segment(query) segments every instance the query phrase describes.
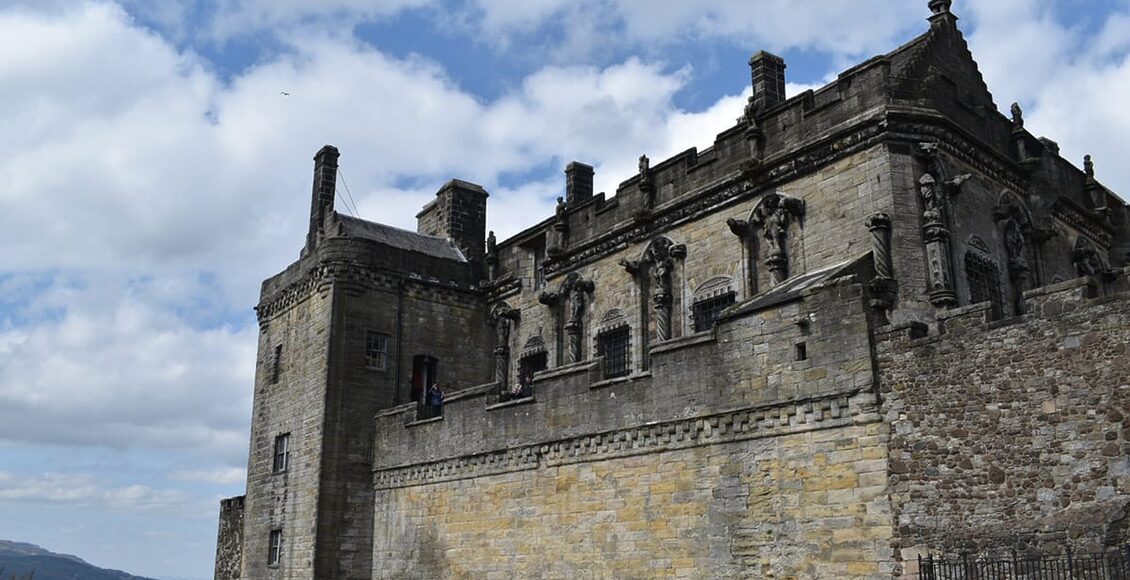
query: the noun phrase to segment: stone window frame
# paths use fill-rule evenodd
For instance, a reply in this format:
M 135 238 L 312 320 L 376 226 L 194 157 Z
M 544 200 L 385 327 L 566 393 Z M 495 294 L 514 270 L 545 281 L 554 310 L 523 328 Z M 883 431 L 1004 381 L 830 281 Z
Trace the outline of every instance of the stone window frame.
M 283 530 L 280 528 L 270 530 L 268 537 L 268 555 L 267 562 L 268 566 L 276 566 L 280 565 L 283 551 Z
M 273 449 L 272 473 L 276 474 L 288 472 L 290 465 L 290 432 L 280 434 L 275 437 Z
M 389 352 L 390 340 L 390 335 L 378 331 L 368 330 L 366 333 L 365 356 L 365 368 L 378 371 L 386 371 L 388 367 L 387 361 Z
M 629 376 L 632 372 L 631 347 L 632 329 L 630 324 L 625 320 L 620 323 L 602 328 L 596 333 L 594 343 L 595 352 L 597 357 L 603 357 L 603 378 L 608 379 Z M 612 345 L 619 346 L 623 356 L 611 358 L 607 356 L 609 344 L 612 340 L 617 340 Z M 623 362 L 614 368 L 610 365 L 610 361 L 614 363 Z
M 689 311 L 689 319 L 692 330 L 696 333 L 712 330 L 716 324 L 717 314 L 721 311 L 737 302 L 737 293 L 733 286 L 733 279 L 725 276 L 713 278 L 702 284 L 694 291 Z M 722 301 L 721 307 L 711 303 L 708 308 L 713 311 L 709 327 L 702 327 L 700 323 L 700 312 L 707 309 L 707 303 Z
M 969 298 L 969 305 L 987 301 L 998 307 L 1003 305 L 1003 288 L 1001 282 L 1000 269 L 997 263 L 988 256 L 978 252 L 966 251 L 963 261 L 963 271 Z M 981 270 L 971 270 L 971 265 Z M 979 296 L 986 293 L 987 297 Z

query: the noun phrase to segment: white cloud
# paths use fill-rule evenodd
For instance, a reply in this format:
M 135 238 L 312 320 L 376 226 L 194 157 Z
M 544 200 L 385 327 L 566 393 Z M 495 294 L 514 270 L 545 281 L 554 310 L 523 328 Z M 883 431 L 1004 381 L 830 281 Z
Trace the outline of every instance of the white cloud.
M 177 490 L 158 490 L 144 485 L 108 486 L 90 476 L 59 473 L 25 474 L 0 471 L 0 500 L 63 505 L 78 508 L 96 508 L 122 512 L 134 512 L 139 511 L 169 513 L 183 513 L 187 503 L 192 502 L 191 496 Z
M 213 484 L 228 485 L 243 484 L 246 480 L 246 468 L 229 467 L 227 468 L 199 469 L 174 471 L 169 475 L 169 479 L 173 481 L 198 482 Z
M 1025 110 L 1026 128 L 1038 135 L 1046 135 L 1060 144 L 1062 156 L 1081 167 L 1084 154 L 1095 153 L 1099 180 L 1124 197 L 1130 196 L 1130 167 L 1109 156 L 1120 150 L 1130 129 L 1130 112 L 1123 105 L 1130 92 L 1130 26 L 1130 5 L 1108 15 L 1098 34 L 1092 34 L 1080 27 L 1067 25 L 1054 17 L 1055 4 L 1040 3 L 1033 0 L 1003 0 L 968 4 L 969 18 L 975 28 L 970 37 L 970 45 L 999 107 L 1005 110 L 1016 100 Z

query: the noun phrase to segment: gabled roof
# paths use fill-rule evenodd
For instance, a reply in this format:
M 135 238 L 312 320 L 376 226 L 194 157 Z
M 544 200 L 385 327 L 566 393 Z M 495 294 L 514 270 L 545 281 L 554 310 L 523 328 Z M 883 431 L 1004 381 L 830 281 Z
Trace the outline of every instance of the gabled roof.
M 417 252 L 434 257 L 462 262 L 468 261 L 462 253 L 451 241 L 444 238 L 426 235 L 336 213 L 335 217 L 340 226 L 339 234 L 348 237 L 370 240 L 403 250 Z

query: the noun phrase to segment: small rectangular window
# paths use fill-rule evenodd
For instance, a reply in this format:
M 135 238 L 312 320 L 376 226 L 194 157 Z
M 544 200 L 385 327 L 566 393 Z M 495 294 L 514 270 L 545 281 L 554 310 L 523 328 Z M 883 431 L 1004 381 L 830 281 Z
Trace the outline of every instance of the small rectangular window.
M 268 565 L 276 565 L 280 563 L 282 554 L 282 529 L 276 529 L 269 532 L 269 544 Z
M 802 361 L 807 360 L 807 350 L 805 342 L 800 342 L 795 345 L 795 361 Z
M 281 373 L 283 344 L 279 344 L 275 346 L 271 363 L 271 373 L 270 382 L 273 384 L 278 383 Z
M 699 300 L 694 303 L 692 307 L 692 311 L 694 322 L 694 328 L 695 332 L 703 332 L 712 329 L 715 325 L 721 311 L 735 303 L 736 299 L 736 295 L 733 291 L 728 293 Z
M 366 336 L 365 359 L 367 368 L 378 370 L 385 370 L 387 367 L 387 361 L 389 337 L 387 335 L 372 331 L 368 331 Z
M 273 473 L 279 473 L 286 471 L 289 467 L 289 443 L 290 433 L 278 435 L 275 439 L 274 448 Z
M 630 374 L 630 329 L 627 325 L 613 330 L 606 331 L 598 335 L 597 342 L 598 356 L 604 356 L 605 378 L 611 378 L 625 376 Z

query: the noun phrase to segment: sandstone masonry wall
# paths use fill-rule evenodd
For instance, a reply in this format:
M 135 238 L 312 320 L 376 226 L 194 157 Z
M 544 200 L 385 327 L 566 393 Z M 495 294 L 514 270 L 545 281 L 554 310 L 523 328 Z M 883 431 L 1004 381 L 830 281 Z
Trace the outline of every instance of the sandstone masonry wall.
M 1117 284 L 1104 290 L 1086 278 L 1027 292 L 1031 314 L 992 322 L 986 303 L 945 313 L 934 327 L 914 326 L 888 330 L 880 335 L 877 346 L 883 415 L 892 428 L 890 444 L 890 489 L 897 519 L 897 537 L 904 561 L 925 550 L 967 551 L 1015 549 L 1036 551 L 1071 546 L 1083 550 L 1130 541 L 1130 422 L 1130 293 L 1109 293 L 1120 288 Z

